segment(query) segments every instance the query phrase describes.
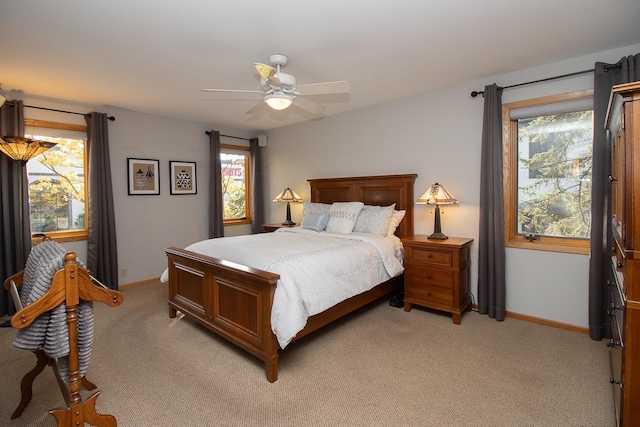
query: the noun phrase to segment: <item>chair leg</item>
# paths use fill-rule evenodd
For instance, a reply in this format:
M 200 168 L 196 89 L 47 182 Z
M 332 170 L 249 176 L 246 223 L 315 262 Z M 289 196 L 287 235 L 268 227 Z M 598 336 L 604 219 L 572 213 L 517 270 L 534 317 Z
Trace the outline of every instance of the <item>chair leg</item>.
M 90 382 L 84 375 L 81 379 L 81 386 L 90 391 L 96 389 L 97 387 L 94 383 Z
M 49 364 L 50 359 L 42 350 L 33 351 L 37 358 L 36 366 L 24 376 L 21 382 L 21 400 L 19 405 L 12 415 L 11 420 L 15 419 L 21 416 L 24 410 L 29 403 L 32 397 L 32 386 L 35 379 Z

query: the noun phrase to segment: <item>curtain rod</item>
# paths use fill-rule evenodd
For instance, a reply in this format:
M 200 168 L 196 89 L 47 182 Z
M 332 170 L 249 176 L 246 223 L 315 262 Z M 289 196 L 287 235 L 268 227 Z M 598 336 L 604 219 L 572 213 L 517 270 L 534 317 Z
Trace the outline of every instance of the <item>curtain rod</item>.
M 595 71 L 595 69 L 588 69 L 590 70 L 585 70 L 567 74 L 556 76 L 538 80 L 517 84 L 503 87 L 503 89 L 507 89 L 537 83 L 554 80 L 578 75 L 590 73 Z M 475 98 L 480 94 L 484 96 L 484 91 L 471 91 L 471 96 Z M 621 67 L 621 63 L 605 67 L 605 72 L 607 72 L 609 68 L 614 68 Z
M 83 115 L 87 115 L 83 113 L 73 112 L 62 110 L 48 108 L 36 106 L 26 105 L 24 105 L 24 107 L 44 110 L 58 112 L 70 114 Z M 107 116 L 108 120 L 112 121 L 116 121 L 114 116 Z
M 250 138 L 246 138 L 234 136 L 222 134 L 220 134 L 220 136 L 237 139 L 249 141 L 251 140 Z M 206 136 L 211 134 L 211 131 L 205 131 Z

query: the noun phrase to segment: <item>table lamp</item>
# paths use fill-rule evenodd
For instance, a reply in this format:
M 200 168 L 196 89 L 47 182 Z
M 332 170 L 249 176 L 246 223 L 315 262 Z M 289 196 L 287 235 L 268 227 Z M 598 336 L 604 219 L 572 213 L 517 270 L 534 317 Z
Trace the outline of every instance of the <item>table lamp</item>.
M 290 202 L 300 202 L 302 201 L 301 197 L 294 192 L 294 191 L 287 187 L 287 188 L 280 193 L 274 198 L 273 202 L 287 202 L 286 213 L 286 220 L 281 224 L 287 226 L 296 225 L 291 219 Z
M 449 238 L 441 232 L 441 227 L 440 210 L 439 205 L 452 204 L 457 204 L 459 203 L 456 198 L 451 195 L 443 186 L 438 183 L 434 183 L 414 204 L 419 204 L 436 205 L 435 214 L 434 233 L 427 237 L 433 240 L 445 240 Z

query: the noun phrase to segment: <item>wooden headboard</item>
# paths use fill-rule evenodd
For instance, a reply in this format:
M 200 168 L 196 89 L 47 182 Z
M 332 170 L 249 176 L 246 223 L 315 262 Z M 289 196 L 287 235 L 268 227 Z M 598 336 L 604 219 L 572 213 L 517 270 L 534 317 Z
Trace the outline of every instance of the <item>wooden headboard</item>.
M 413 223 L 413 214 L 414 202 L 413 187 L 417 174 L 405 174 L 403 175 L 392 175 L 317 179 L 309 179 L 311 190 L 311 202 L 328 204 L 336 202 L 360 201 L 368 205 L 386 206 L 396 203 L 396 210 L 406 210 L 404 217 L 395 234 L 400 238 L 414 235 Z

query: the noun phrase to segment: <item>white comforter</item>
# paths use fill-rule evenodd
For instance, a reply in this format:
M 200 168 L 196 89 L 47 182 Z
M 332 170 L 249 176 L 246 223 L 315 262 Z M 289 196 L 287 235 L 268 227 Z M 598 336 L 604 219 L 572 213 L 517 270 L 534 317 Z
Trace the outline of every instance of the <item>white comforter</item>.
M 276 336 L 281 348 L 285 347 L 306 324 L 308 317 L 319 313 L 344 300 L 368 290 L 385 281 L 402 273 L 403 269 L 401 261 L 402 246 L 397 236 L 386 237 L 363 233 L 341 234 L 321 233 L 299 228 L 282 228 L 273 233 L 205 240 L 188 246 L 188 250 L 279 274 L 280 278 L 275 292 L 271 315 L 272 330 Z M 168 281 L 168 270 L 164 271 L 161 280 Z

